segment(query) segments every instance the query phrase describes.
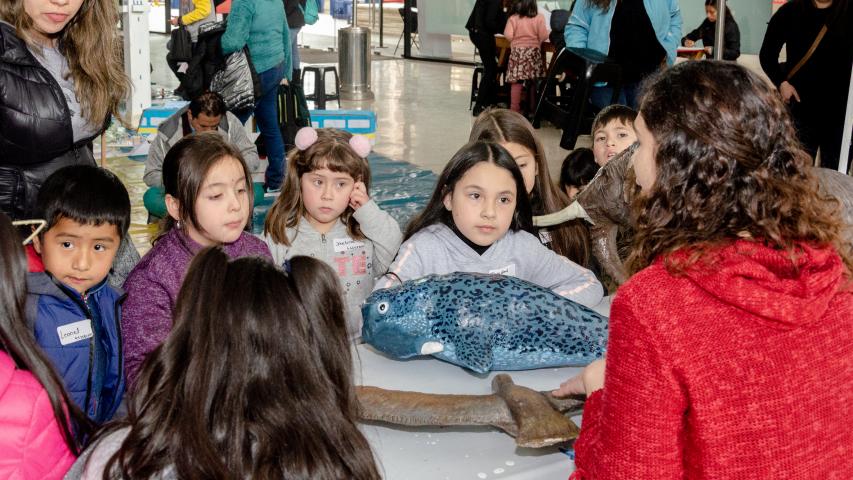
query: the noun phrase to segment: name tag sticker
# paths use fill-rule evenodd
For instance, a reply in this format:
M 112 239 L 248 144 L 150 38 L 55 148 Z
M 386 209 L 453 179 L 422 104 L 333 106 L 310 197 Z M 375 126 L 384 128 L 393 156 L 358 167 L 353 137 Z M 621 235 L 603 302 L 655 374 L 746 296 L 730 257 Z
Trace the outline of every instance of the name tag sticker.
M 515 264 L 510 264 L 501 268 L 489 271 L 490 274 L 496 274 L 508 276 L 516 276 L 516 268 Z
M 91 322 L 92 321 L 88 319 L 83 320 L 57 327 L 57 331 L 61 345 L 66 345 L 93 337 L 93 332 Z
M 366 245 L 362 242 L 358 241 L 348 238 L 335 238 L 334 241 L 334 251 L 337 253 L 343 253 L 349 250 L 362 248 Z

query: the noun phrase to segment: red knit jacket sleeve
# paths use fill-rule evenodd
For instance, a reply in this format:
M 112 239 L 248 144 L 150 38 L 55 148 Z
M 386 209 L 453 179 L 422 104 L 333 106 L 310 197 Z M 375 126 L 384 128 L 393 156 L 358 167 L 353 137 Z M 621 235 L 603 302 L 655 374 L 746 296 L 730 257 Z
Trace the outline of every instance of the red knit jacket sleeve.
M 630 291 L 624 291 L 625 295 L 618 295 L 612 304 L 604 388 L 591 395 L 584 410 L 581 433 L 575 445 L 576 470 L 571 479 L 615 479 L 634 478 L 683 479 L 682 455 L 683 445 L 683 420 L 687 402 L 669 362 L 670 356 L 660 351 L 660 341 L 645 323 L 653 319 L 637 319 L 631 304 Z

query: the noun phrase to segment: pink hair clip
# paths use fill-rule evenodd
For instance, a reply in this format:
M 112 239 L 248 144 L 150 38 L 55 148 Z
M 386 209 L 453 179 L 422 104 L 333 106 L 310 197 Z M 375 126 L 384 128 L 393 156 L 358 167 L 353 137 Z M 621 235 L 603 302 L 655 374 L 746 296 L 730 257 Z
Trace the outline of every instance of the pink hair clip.
M 307 126 L 300 129 L 297 133 L 294 140 L 295 145 L 299 150 L 303 151 L 311 147 L 318 139 L 317 131 L 312 127 Z M 356 154 L 365 159 L 372 150 L 369 140 L 365 137 L 361 135 L 354 135 L 349 139 L 349 144 Z
M 315 129 L 309 126 L 307 126 L 300 129 L 297 133 L 294 141 L 295 145 L 299 150 L 303 151 L 307 149 L 317 141 L 318 135 Z

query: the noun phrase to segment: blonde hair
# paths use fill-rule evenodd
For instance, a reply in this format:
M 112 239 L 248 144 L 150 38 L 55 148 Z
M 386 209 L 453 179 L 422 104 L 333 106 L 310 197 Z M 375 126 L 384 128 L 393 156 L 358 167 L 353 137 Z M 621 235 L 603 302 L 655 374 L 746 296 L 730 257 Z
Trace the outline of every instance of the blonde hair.
M 78 12 L 58 35 L 57 40 L 58 49 L 67 60 L 76 95 L 80 102 L 84 118 L 94 125 L 101 126 L 109 114 L 122 121 L 118 113 L 118 106 L 130 89 L 130 80 L 124 72 L 122 58 L 121 43 L 115 27 L 118 17 L 115 0 L 84 0 Z M 24 9 L 23 0 L 3 0 L 0 4 L 0 18 L 14 26 L 17 30 L 16 34 L 29 45 L 38 49 L 38 45 L 31 36 L 33 21 Z
M 264 224 L 264 234 L 269 235 L 276 243 L 290 245 L 291 239 L 286 236 L 286 229 L 296 227 L 306 212 L 303 201 L 300 182 L 303 175 L 319 169 L 326 168 L 334 172 L 348 173 L 354 180 L 363 182 L 369 191 L 370 185 L 370 172 L 367 160 L 359 156 L 348 143 L 353 134 L 342 130 L 327 128 L 317 130 L 318 140 L 305 150 L 293 149 L 289 155 L 287 173 L 281 194 L 269 211 Z M 340 218 L 347 227 L 348 234 L 355 239 L 365 239 L 358 223 L 353 216 L 354 210 L 348 206 Z

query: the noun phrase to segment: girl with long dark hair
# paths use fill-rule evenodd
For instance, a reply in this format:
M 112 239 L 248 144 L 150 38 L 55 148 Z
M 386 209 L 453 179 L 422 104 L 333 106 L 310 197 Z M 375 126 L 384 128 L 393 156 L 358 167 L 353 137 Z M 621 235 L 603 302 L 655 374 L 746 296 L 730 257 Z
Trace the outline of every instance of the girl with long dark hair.
M 190 268 L 175 305 L 174 327 L 167 340 L 148 357 L 130 401 L 128 418 L 111 429 L 82 456 L 69 478 L 98 479 L 125 478 L 310 479 L 333 480 L 376 480 L 380 478 L 370 447 L 356 424 L 356 404 L 352 382 L 352 363 L 338 278 L 328 265 L 309 257 L 295 257 L 288 263 L 289 273 L 261 258 L 230 259 L 221 247 L 210 247 L 199 253 Z
M 561 210 L 567 206 L 569 202 L 564 193 L 559 190 L 551 179 L 544 148 L 536 137 L 532 125 L 521 114 L 505 109 L 489 109 L 481 114 L 474 123 L 468 141 L 488 141 L 500 144 L 513 156 L 522 174 L 525 190 L 529 196 L 533 216 L 540 215 Z M 589 269 L 590 257 L 590 246 L 588 229 L 581 224 L 573 223 L 552 228 L 539 228 L 536 232 L 541 242 L 555 252 Z
M 377 288 L 384 288 L 399 280 L 405 281 L 429 275 L 457 272 L 493 273 L 514 276 L 549 289 L 562 296 L 589 307 L 599 304 L 604 290 L 592 272 L 551 251 L 529 232 L 532 220 L 530 203 L 522 174 L 511 154 L 497 143 L 471 142 L 462 147 L 447 164 L 439 177 L 434 191 L 424 210 L 407 225 L 404 234 L 404 241 L 384 281 L 377 282 Z

